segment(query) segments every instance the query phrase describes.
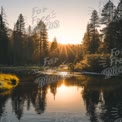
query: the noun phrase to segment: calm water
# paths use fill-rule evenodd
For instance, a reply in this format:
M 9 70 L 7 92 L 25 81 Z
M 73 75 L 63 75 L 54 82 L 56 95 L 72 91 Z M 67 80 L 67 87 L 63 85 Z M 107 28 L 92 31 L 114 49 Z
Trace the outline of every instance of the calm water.
M 60 80 L 48 83 L 48 85 L 41 87 L 34 83 L 34 80 L 26 80 L 26 82 L 21 81 L 20 85 L 11 91 L 3 92 L 5 93 L 0 93 L 0 122 L 122 122 L 121 120 L 122 116 L 122 86 L 121 77 L 119 78 L 113 78 L 106 80 L 102 77 L 98 76 L 92 77 L 94 76 L 70 76 L 72 77 L 64 78 L 60 79 Z

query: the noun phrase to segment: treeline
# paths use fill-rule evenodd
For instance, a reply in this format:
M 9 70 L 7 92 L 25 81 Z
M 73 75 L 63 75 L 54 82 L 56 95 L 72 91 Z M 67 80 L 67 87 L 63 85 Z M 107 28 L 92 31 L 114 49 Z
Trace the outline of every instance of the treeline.
M 98 10 L 93 10 L 90 20 L 87 25 L 85 34 L 84 35 L 82 43 L 78 45 L 65 45 L 58 44 L 58 42 L 56 38 L 51 42 L 49 42 L 48 35 L 48 31 L 44 22 L 40 21 L 32 30 L 32 27 L 25 28 L 25 24 L 23 15 L 21 13 L 19 16 L 15 24 L 13 29 L 9 29 L 5 15 L 4 9 L 1 6 L 0 19 L 0 65 L 44 65 L 44 59 L 49 56 L 49 59 L 53 58 L 58 57 L 58 62 L 54 65 L 59 65 L 65 62 L 66 63 L 73 63 L 75 66 L 75 68 L 78 72 L 78 70 L 97 71 L 101 71 L 103 68 L 100 64 L 101 57 L 108 59 L 110 58 L 111 49 L 116 48 L 121 51 L 122 43 L 122 0 L 120 0 L 120 1 L 117 6 L 113 5 L 115 4 L 109 0 L 103 7 L 102 12 L 101 10 L 100 16 L 97 11 Z
M 81 48 L 80 49 L 79 45 L 65 45 L 58 44 L 56 37 L 52 42 L 53 43 L 49 42 L 48 35 L 48 31 L 44 22 L 42 21 L 41 21 L 32 29 L 31 25 L 27 28 L 25 28 L 25 24 L 23 15 L 21 13 L 19 16 L 15 24 L 13 29 L 9 29 L 6 18 L 5 13 L 3 7 L 1 7 L 0 18 L 0 65 L 10 65 L 14 66 L 29 65 L 44 65 L 44 58 L 49 57 L 48 61 L 49 60 L 52 59 L 52 61 L 55 57 L 59 59 L 56 63 L 55 65 L 58 65 L 64 62 L 67 63 L 76 61 L 78 58 L 78 52 Z
M 87 25 L 86 33 L 85 34 L 83 40 L 82 47 L 83 53 L 83 57 L 84 57 L 82 61 L 78 63 L 77 64 L 75 68 L 78 70 L 93 71 L 100 71 L 104 68 L 100 66 L 100 62 L 102 59 L 103 58 L 105 59 L 104 62 L 102 63 L 107 63 L 105 60 L 109 60 L 110 59 L 111 50 L 114 48 L 115 48 L 121 51 L 122 49 L 122 0 L 120 0 L 119 5 L 118 3 L 117 8 L 114 4 L 114 3 L 109 0 L 104 6 L 101 12 L 101 15 L 98 14 L 97 10 L 93 10 L 90 20 Z M 109 64 L 106 64 L 106 66 L 108 65 L 109 67 Z M 107 61 L 109 62 L 111 61 Z

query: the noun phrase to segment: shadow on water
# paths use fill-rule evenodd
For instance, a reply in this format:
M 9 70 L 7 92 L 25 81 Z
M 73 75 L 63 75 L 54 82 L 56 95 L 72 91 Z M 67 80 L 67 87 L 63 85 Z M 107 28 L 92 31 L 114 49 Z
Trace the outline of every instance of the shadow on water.
M 33 107 L 36 114 L 41 115 L 46 112 L 47 106 L 47 94 L 50 89 L 50 93 L 53 94 L 54 98 L 55 98 L 57 93 L 57 89 L 61 87 L 63 83 L 67 88 L 72 87 L 82 88 L 81 96 L 82 100 L 83 98 L 85 111 L 86 119 L 88 116 L 88 118 L 87 122 L 113 122 L 117 119 L 122 117 L 122 85 L 121 78 L 116 77 L 109 79 L 105 80 L 103 77 L 99 76 L 94 76 L 96 77 L 90 76 L 85 76 L 81 75 L 83 76 L 74 76 L 66 78 L 62 80 L 57 81 L 39 88 L 34 82 L 35 81 L 24 82 L 26 83 L 20 83 L 20 85 L 13 89 L 11 93 L 5 94 L 1 94 L 0 97 L 0 119 L 5 113 L 5 107 L 7 103 L 8 100 L 11 100 L 12 111 L 14 112 L 17 119 L 19 120 L 23 117 L 25 109 L 29 111 L 31 111 L 32 106 Z M 82 112 L 82 108 L 80 108 L 81 110 Z M 78 102 L 74 103 L 77 104 L 77 103 Z M 63 95 L 62 98 L 63 100 Z

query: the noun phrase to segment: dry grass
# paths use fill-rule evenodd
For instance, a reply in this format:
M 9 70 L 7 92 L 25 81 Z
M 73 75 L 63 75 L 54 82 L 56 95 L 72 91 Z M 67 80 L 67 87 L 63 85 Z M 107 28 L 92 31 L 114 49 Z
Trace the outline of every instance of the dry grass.
M 17 76 L 9 74 L 0 74 L 0 90 L 4 90 L 13 88 L 17 86 L 19 82 L 19 78 Z

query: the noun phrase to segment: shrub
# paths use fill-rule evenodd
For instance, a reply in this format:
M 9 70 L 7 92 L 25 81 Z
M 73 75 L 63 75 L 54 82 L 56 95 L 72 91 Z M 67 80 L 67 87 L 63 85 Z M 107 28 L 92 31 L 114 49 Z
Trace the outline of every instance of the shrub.
M 82 61 L 81 61 L 75 65 L 75 70 L 77 71 L 81 71 L 96 72 L 100 72 L 104 69 L 103 68 L 102 64 L 105 63 L 106 63 L 106 67 L 107 65 L 108 64 L 110 60 L 109 61 L 110 55 L 105 54 L 107 55 L 94 54 L 90 54 L 92 55 L 86 55 Z

